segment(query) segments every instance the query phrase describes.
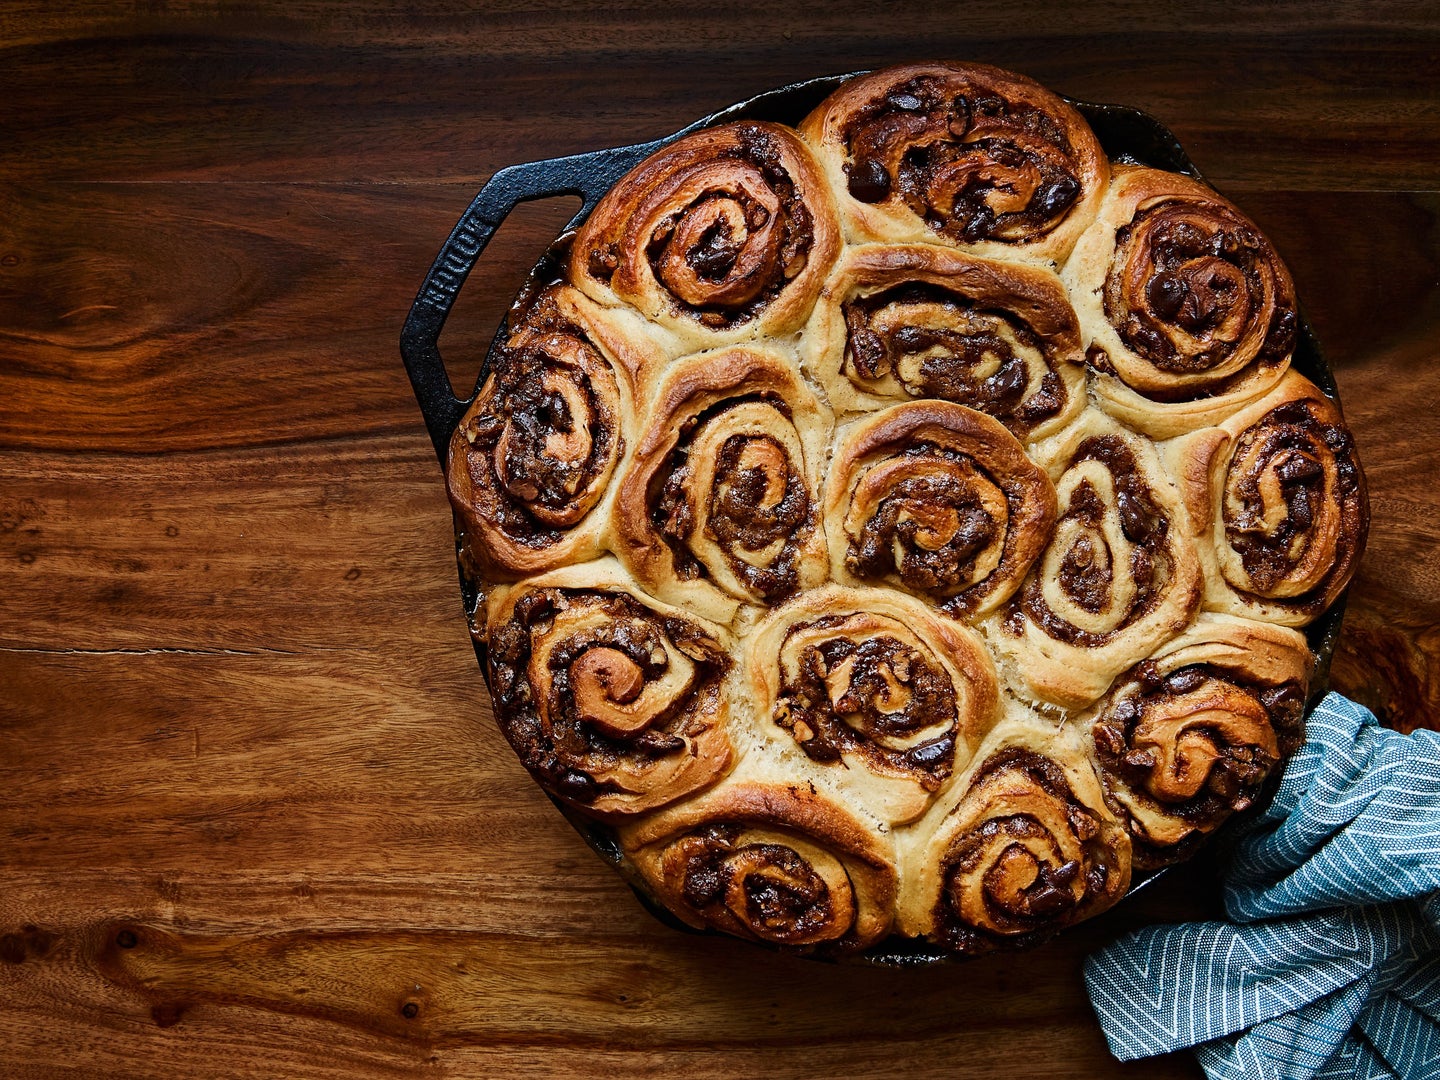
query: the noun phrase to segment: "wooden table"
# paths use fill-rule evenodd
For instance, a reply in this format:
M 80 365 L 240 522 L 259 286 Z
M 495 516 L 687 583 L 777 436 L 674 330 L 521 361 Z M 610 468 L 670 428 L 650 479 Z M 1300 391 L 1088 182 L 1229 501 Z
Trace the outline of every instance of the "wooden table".
M 1186 1054 L 1124 1068 L 1109 1058 L 1081 990 L 1080 958 L 1132 925 L 1218 913 L 1213 865 L 1192 865 L 1045 949 L 941 970 L 895 971 L 826 966 L 669 931 L 652 920 L 543 799 L 494 728 L 458 607 L 448 505 L 397 351 L 398 330 L 428 262 L 480 183 L 504 164 L 659 136 L 725 104 L 790 80 L 929 55 L 979 59 L 1020 70 L 1069 95 L 1141 106 L 1170 124 L 1210 179 L 1250 211 L 1286 255 L 1335 373 L 1371 479 L 1374 525 L 1333 681 L 1402 726 L 1436 722 L 1440 703 L 1440 14 L 1433 4 L 1272 4 L 1248 15 L 1221 4 L 900 5 L 870 17 L 871 3 L 716 5 L 674 0 L 645 11 L 501 4 L 417 14 L 377 2 L 251 4 L 222 17 L 210 3 L 57 4 L 28 0 L 0 12 L 0 879 L 0 1073 L 46 1076 L 1198 1076 Z M 572 208 L 547 202 L 512 218 L 463 295 L 443 345 L 470 378 L 516 282 Z

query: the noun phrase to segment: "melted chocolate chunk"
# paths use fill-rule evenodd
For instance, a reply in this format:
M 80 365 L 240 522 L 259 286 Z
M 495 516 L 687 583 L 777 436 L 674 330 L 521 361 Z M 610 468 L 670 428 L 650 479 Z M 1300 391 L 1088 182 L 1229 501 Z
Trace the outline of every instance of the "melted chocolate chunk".
M 935 76 L 918 76 L 857 111 L 844 131 L 850 194 L 862 203 L 901 202 L 943 237 L 965 242 L 1026 243 L 1049 234 L 1065 217 L 1082 195 L 1079 160 L 1062 126 L 1043 110 L 1021 101 L 1008 101 L 997 93 L 950 85 Z M 1024 205 L 997 213 L 990 202 L 997 192 L 1006 198 L 1037 173 L 1040 179 Z
M 685 873 L 682 894 L 686 902 L 696 909 L 704 908 L 722 896 L 725 888 L 725 878 L 719 865 L 697 857 L 692 859 Z
M 1051 370 L 1037 392 L 1026 396 L 1031 371 L 1021 350 L 1032 351 L 1054 364 L 1051 347 L 1013 312 L 979 306 L 967 297 L 935 285 L 910 282 L 872 295 L 850 300 L 842 306 L 847 328 L 847 357 L 852 368 L 861 379 L 874 380 L 893 375 L 909 395 L 953 401 L 995 417 L 1022 438 L 1036 425 L 1057 414 L 1067 401 L 1063 382 Z M 879 324 L 881 318 L 892 324 L 908 311 L 912 316 L 887 332 Z M 918 372 L 910 373 L 915 365 L 907 357 L 920 357 Z M 982 377 L 979 373 L 998 362 L 998 368 Z
M 742 248 L 742 239 L 734 235 L 728 223 L 722 219 L 714 224 L 702 235 L 700 243 L 686 251 L 685 259 L 700 276 L 716 281 L 722 280 L 730 273 Z M 763 211 L 762 206 L 753 209 Z
M 864 203 L 876 203 L 884 201 L 890 195 L 891 185 L 891 178 L 884 164 L 880 161 L 873 159 L 863 159 L 856 162 L 848 168 L 847 188 L 851 196 Z
M 818 646 L 808 646 L 802 654 L 798 671 L 782 679 L 774 721 L 795 736 L 810 759 L 826 764 L 839 761 L 843 752 L 859 754 L 877 771 L 913 777 L 931 791 L 949 774 L 953 764 L 958 716 L 956 693 L 948 672 L 932 658 L 891 637 L 873 637 L 858 642 L 839 635 Z M 902 744 L 916 734 L 940 727 L 943 733 L 909 749 Z M 814 625 L 839 627 L 842 620 L 830 616 Z
M 1152 279 L 1147 287 L 1147 297 L 1153 309 L 1164 318 L 1173 321 L 1179 314 L 1187 292 L 1182 278 L 1172 271 L 1161 271 Z
M 1164 571 L 1169 565 L 1168 549 L 1169 521 L 1156 502 L 1132 452 L 1120 436 L 1096 436 L 1082 442 L 1069 467 L 1086 460 L 1100 461 L 1111 474 L 1116 492 L 1116 508 L 1125 535 L 1135 546 L 1130 553 L 1130 573 L 1137 586 L 1136 594 L 1117 630 L 1145 616 L 1159 601 L 1165 586 Z M 1085 481 L 1077 485 L 1059 521 L 1076 518 L 1086 526 L 1086 534 L 1063 556 L 1059 578 L 1060 587 L 1085 610 L 1098 613 L 1110 604 L 1115 553 L 1103 548 L 1101 528 L 1106 508 L 1092 485 Z M 1092 647 L 1104 644 L 1111 635 L 1082 630 L 1049 609 L 1039 579 L 1030 579 L 1017 599 L 1011 601 L 1006 627 L 1013 634 L 1024 632 L 1016 612 L 1021 612 L 1051 637 L 1070 644 Z

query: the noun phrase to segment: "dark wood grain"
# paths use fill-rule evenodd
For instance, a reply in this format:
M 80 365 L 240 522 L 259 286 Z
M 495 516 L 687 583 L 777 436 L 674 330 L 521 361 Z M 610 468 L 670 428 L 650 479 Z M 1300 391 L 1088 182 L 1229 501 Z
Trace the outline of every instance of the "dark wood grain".
M 706 113 L 784 82 L 926 55 L 968 57 L 1015 68 L 1077 98 L 1131 103 L 1160 115 L 1222 181 L 1263 172 L 1271 181 L 1406 190 L 1429 185 L 1440 173 L 1434 150 L 1440 130 L 1440 33 L 1430 6 L 1422 2 L 1318 5 L 1300 0 L 1237 11 L 1216 3 L 1157 5 L 1136 0 L 1083 11 L 1065 3 L 890 5 L 879 21 L 866 0 L 773 7 L 749 4 L 722 18 L 710 2 L 601 8 L 589 3 L 438 5 L 424 14 L 366 4 L 248 4 L 244 15 L 217 20 L 209 3 L 173 3 L 120 15 L 115 4 L 69 19 L 38 0 L 6 7 L 0 40 L 13 41 L 0 81 L 10 112 L 4 130 L 12 144 L 0 176 L 67 179 L 480 180 L 502 164 L 660 136 Z M 70 92 L 57 99 L 50 77 L 65 71 Z
M 894 971 L 810 963 L 659 926 L 538 793 L 494 727 L 458 608 L 448 504 L 396 350 L 400 325 L 434 252 L 485 176 L 505 164 L 655 137 L 752 93 L 801 78 L 929 55 L 981 59 L 1021 70 L 1074 97 L 1139 105 L 1172 126 L 1207 176 L 1252 213 L 1285 254 L 1338 382 L 1369 475 L 1374 523 L 1332 679 L 1398 727 L 1440 726 L 1440 14 L 1431 3 L 1221 5 L 895 4 L 698 5 L 379 4 L 23 3 L 0 10 L 0 598 L 0 1071 L 7 1076 L 511 1076 L 1198 1077 L 1187 1054 L 1124 1067 L 1109 1057 L 1082 992 L 1081 958 L 1130 927 L 1220 914 L 1214 861 L 1201 859 L 1041 950 L 931 971 Z M 556 202 L 525 208 L 508 221 L 463 293 L 442 341 L 457 387 L 468 384 L 520 278 L 574 207 Z

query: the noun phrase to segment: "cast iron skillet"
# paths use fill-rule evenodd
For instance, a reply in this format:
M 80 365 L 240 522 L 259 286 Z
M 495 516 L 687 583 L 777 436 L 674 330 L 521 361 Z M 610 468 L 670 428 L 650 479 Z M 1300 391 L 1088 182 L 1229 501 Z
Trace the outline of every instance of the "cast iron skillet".
M 693 131 L 739 120 L 764 120 L 795 126 L 843 82 L 866 71 L 807 80 L 768 91 L 697 121 L 671 135 L 653 141 L 505 167 L 490 178 L 458 222 L 429 271 L 405 322 L 400 351 L 443 471 L 446 465 L 450 439 L 484 382 L 492 358 L 509 333 L 502 320 L 468 399 L 456 399 L 437 342 L 459 291 L 496 231 L 519 203 L 561 196 L 579 196 L 584 202 L 555 243 L 539 260 L 521 294 L 535 284 L 555 280 L 570 233 L 586 219 L 603 195 L 628 171 L 656 150 Z M 1124 106 L 1066 100 L 1085 117 L 1111 160 L 1141 164 L 1203 178 L 1172 132 L 1146 113 Z M 594 851 L 623 874 L 644 906 L 662 922 L 682 931 L 699 933 L 653 901 L 628 869 L 611 829 L 551 799 Z M 964 959 L 924 942 L 893 937 L 858 955 L 861 961 L 888 966 L 922 966 Z M 1307 630 L 1307 639 L 1318 660 L 1309 704 L 1325 693 L 1330 663 L 1341 626 L 1346 598 L 1344 594 Z M 1333 376 L 1302 313 L 1292 366 L 1333 399 L 1338 397 Z M 460 581 L 464 609 L 473 629 L 479 589 L 460 559 Z M 482 673 L 489 673 L 481 637 L 471 634 Z M 1130 895 L 1166 872 L 1162 869 L 1134 879 Z M 1258 812 L 1279 783 L 1274 775 L 1265 794 L 1242 818 Z

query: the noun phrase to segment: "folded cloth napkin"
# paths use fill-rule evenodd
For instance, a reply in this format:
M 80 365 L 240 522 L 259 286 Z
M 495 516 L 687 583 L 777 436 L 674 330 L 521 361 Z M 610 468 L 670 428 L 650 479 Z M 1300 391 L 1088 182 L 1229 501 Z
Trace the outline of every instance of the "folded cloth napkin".
M 1328 694 L 1307 719 L 1307 742 L 1289 762 L 1272 805 L 1241 834 L 1224 884 L 1227 921 L 1155 926 L 1128 935 L 1086 959 L 1085 976 L 1089 995 L 1113 1054 L 1125 1061 L 1192 1046 L 1208 1077 L 1273 1080 L 1440 1077 L 1440 733 L 1422 729 L 1409 736 L 1379 726 L 1373 714 L 1338 694 Z

